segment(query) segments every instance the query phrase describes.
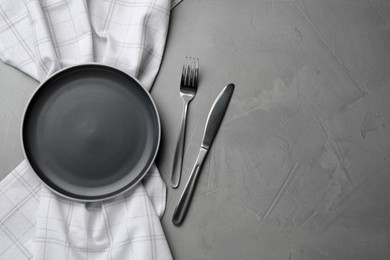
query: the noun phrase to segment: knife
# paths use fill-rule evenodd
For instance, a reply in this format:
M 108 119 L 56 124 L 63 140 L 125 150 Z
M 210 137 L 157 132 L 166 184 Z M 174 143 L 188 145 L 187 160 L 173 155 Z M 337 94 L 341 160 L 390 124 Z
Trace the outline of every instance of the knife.
M 204 132 L 202 141 L 199 153 L 188 180 L 174 212 L 172 221 L 174 225 L 178 226 L 181 225 L 187 213 L 193 195 L 203 162 L 207 154 L 216 135 L 221 124 L 233 93 L 235 86 L 231 83 L 224 87 L 216 98 L 212 106 L 207 119 Z

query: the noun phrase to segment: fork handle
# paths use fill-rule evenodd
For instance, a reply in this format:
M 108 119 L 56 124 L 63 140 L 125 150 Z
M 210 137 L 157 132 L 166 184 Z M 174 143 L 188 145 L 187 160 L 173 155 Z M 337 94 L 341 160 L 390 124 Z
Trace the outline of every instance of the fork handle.
M 187 113 L 189 101 L 184 101 L 184 105 L 181 122 L 181 125 L 178 139 L 175 153 L 174 158 L 172 172 L 171 180 L 171 184 L 172 188 L 177 188 L 180 182 L 182 168 L 184 149 L 184 140 L 186 128 L 186 123 Z

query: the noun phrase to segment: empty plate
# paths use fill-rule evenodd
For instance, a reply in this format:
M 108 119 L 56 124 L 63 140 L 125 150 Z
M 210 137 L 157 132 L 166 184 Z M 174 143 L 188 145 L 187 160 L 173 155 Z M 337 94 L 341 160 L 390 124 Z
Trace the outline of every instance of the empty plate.
M 39 87 L 30 100 L 25 111 L 22 128 L 22 142 L 25 156 L 32 168 L 42 181 L 54 191 L 68 198 L 84 201 L 95 201 L 110 198 L 131 188 L 141 180 L 147 172 L 154 160 L 159 146 L 160 138 L 160 122 L 156 107 L 148 92 L 142 87 L 138 81 L 121 71 L 108 66 L 96 64 L 86 64 L 63 69 L 52 76 Z

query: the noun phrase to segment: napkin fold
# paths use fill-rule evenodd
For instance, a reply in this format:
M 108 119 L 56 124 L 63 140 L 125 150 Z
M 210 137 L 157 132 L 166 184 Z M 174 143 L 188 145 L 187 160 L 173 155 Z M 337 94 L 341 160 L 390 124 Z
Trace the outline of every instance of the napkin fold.
M 52 192 L 38 179 L 26 161 L 22 161 L 0 184 L 0 259 L 172 259 L 160 220 L 165 208 L 166 187 L 155 165 L 153 165 L 141 183 L 126 193 L 104 202 L 82 203 L 62 198 Z M 170 10 L 181 0 L 13 0 L 0 0 L 0 59 L 24 72 L 40 82 L 61 68 L 82 63 L 97 62 L 116 67 L 137 78 L 146 89 L 150 90 L 159 69 L 165 45 L 168 29 Z

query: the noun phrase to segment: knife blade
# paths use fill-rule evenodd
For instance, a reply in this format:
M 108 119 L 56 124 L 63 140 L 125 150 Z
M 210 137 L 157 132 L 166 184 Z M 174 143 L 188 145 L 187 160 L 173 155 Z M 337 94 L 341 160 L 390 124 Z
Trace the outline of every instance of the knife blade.
M 209 150 L 222 122 L 227 109 L 235 87 L 234 84 L 231 83 L 224 87 L 216 98 L 209 112 L 204 131 L 200 149 L 197 159 L 194 165 L 189 178 L 177 205 L 174 211 L 172 220 L 173 224 L 177 226 L 181 225 L 187 213 L 193 195 L 203 162 Z

